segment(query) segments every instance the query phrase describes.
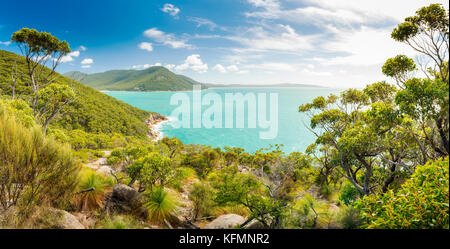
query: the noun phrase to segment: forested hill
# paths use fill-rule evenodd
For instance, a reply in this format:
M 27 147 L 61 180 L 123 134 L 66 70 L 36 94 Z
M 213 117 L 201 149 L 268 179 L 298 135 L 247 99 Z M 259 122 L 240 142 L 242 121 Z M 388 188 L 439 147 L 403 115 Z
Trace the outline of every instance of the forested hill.
M 76 71 L 68 72 L 63 75 L 79 81 L 98 90 L 114 90 L 137 91 L 173 91 L 192 90 L 193 84 L 202 84 L 185 76 L 175 74 L 166 68 L 159 66 L 155 66 L 142 70 L 113 70 L 101 73 L 90 74 L 86 74 Z
M 72 85 L 76 97 L 52 123 L 54 126 L 63 128 L 67 130 L 78 129 L 93 133 L 111 133 L 116 132 L 125 135 L 131 135 L 146 136 L 148 129 L 144 121 L 149 117 L 150 113 L 131 106 L 125 103 L 69 78 L 59 75 L 56 83 Z M 17 75 L 21 75 L 17 82 L 16 93 L 21 98 L 27 98 L 31 93 L 31 89 L 26 83 L 28 79 L 26 73 L 26 62 L 24 57 L 4 50 L 0 50 L 0 94 L 6 94 L 11 95 L 11 89 L 10 85 L 11 79 L 11 69 L 15 62 L 17 63 Z

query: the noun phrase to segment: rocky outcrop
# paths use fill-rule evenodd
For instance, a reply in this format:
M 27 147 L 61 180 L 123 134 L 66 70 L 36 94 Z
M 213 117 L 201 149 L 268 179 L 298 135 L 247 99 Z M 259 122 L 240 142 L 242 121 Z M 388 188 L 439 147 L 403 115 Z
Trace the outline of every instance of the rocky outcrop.
M 226 215 L 222 215 L 215 219 L 210 223 L 205 226 L 206 229 L 229 229 L 233 228 L 238 225 L 241 225 L 245 220 L 242 216 L 235 214 L 228 214 Z
M 165 121 L 169 120 L 163 115 L 156 113 L 152 113 L 149 118 L 145 121 L 149 129 L 148 136 L 149 137 L 153 140 L 157 140 L 161 138 L 161 133 L 154 127 L 158 124 L 164 121 Z
M 107 196 L 106 200 L 105 209 L 107 212 L 133 214 L 144 219 L 148 217 L 148 210 L 143 206 L 144 202 L 144 199 L 142 195 L 134 189 L 126 185 L 122 184 L 118 184 L 113 187 L 113 191 Z

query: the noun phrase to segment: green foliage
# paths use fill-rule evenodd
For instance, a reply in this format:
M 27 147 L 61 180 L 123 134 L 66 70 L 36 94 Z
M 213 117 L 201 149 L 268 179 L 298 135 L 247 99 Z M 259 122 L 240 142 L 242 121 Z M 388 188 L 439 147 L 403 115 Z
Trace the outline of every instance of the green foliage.
M 186 153 L 184 153 L 183 158 L 181 165 L 185 167 L 189 167 L 194 169 L 200 177 L 206 176 L 217 164 L 219 159 L 219 155 L 217 151 L 208 147 L 200 146 L 196 146 L 194 147 L 190 147 L 186 148 Z
M 349 205 L 351 204 L 360 197 L 360 193 L 350 182 L 346 181 L 342 184 L 342 186 L 340 191 L 339 200 L 342 201 L 345 205 Z
M 83 74 L 79 72 L 69 72 L 64 75 L 79 81 L 98 90 L 115 90 L 138 91 L 173 91 L 192 90 L 193 85 L 200 85 L 205 86 L 187 77 L 175 74 L 166 68 L 159 66 L 155 66 L 144 70 L 114 70 L 101 73 L 89 74 Z
M 64 106 L 64 112 L 58 114 L 50 125 L 59 128 L 70 130 L 79 129 L 89 133 L 102 133 L 106 134 L 119 133 L 123 135 L 135 135 L 143 137 L 147 135 L 148 129 L 144 121 L 149 117 L 150 113 L 131 106 L 125 103 L 82 84 L 62 76 L 54 72 L 55 78 L 52 89 L 63 88 L 63 92 L 70 91 L 67 87 L 70 86 L 73 90 L 76 96 L 72 101 Z M 29 79 L 25 76 L 27 71 L 27 67 L 25 58 L 16 54 L 2 50 L 0 50 L 0 90 L 5 94 L 11 95 L 10 81 L 11 77 L 11 67 L 16 63 L 18 74 L 19 75 L 16 87 L 16 94 L 27 101 L 33 97 Z M 67 98 L 60 98 L 52 99 L 49 94 L 47 100 L 56 100 L 60 101 Z M 47 74 L 50 74 L 50 69 L 44 67 L 43 71 Z
M 394 78 L 398 83 L 405 83 L 408 78 L 408 73 L 415 70 L 416 66 L 413 59 L 406 57 L 408 56 L 402 55 L 397 55 L 396 57 L 388 59 L 385 63 L 382 68 L 382 72 L 387 76 Z
M 101 175 L 90 169 L 83 169 L 77 189 L 78 193 L 74 197 L 72 201 L 77 210 L 82 211 L 91 211 L 103 207 L 103 200 L 105 193 L 114 183 L 112 178 Z
M 208 216 L 212 214 L 214 206 L 214 200 L 213 202 L 214 193 L 211 187 L 206 183 L 199 182 L 193 184 L 191 189 L 189 193 L 189 200 L 191 200 L 193 204 L 193 209 L 192 218 L 195 220 L 203 216 Z
M 15 99 L 11 100 L 5 96 L 0 96 L 0 112 L 4 112 L 6 115 L 10 115 L 15 117 L 16 121 L 20 122 L 23 125 L 27 127 L 31 127 L 35 125 L 36 124 L 35 120 L 33 116 L 33 111 L 26 102 L 20 99 Z
M 160 223 L 161 224 L 166 220 L 170 222 L 174 215 L 174 213 L 178 207 L 178 204 L 174 197 L 162 187 L 157 187 L 145 194 L 147 200 L 145 205 L 148 209 L 150 214 L 149 217 L 151 221 Z
M 441 4 L 430 4 L 429 6 L 423 7 L 417 11 L 415 16 L 410 17 L 406 18 L 404 23 L 399 24 L 397 28 L 396 27 L 392 33 L 392 38 L 398 41 L 405 41 L 430 29 L 442 32 L 446 34 L 448 40 L 448 36 L 449 22 L 448 13 Z
M 364 222 L 364 227 L 369 228 L 411 229 L 440 228 L 449 229 L 449 161 L 447 156 L 447 158 L 426 164 L 418 167 L 412 177 L 404 183 L 399 191 L 395 192 L 391 190 L 385 194 L 371 195 L 357 201 L 355 206 L 361 210 L 361 214 Z
M 350 206 L 343 206 L 339 211 L 337 219 L 342 229 L 358 229 L 362 225 L 362 221 L 361 219 L 359 210 Z
M 0 189 L 0 203 L 3 209 L 7 209 L 12 206 L 16 205 L 25 209 L 29 209 L 36 205 L 42 205 L 45 203 L 59 207 L 66 207 L 75 189 L 78 179 L 79 166 L 73 158 L 70 147 L 64 144 L 59 144 L 52 139 L 44 136 L 40 127 L 25 128 L 12 117 L 0 111 Z
M 170 159 L 160 154 L 155 152 L 151 152 L 146 156 L 138 159 L 132 164 L 127 167 L 126 170 L 129 176 L 133 179 L 132 182 L 138 180 L 142 188 L 150 187 L 150 191 L 154 185 L 158 183 L 162 187 L 169 180 L 172 175 L 173 171 L 171 164 Z
M 49 33 L 45 32 L 39 32 L 35 29 L 23 28 L 21 30 L 17 31 L 13 34 L 11 39 L 13 43 L 17 43 L 20 45 L 28 47 L 30 52 L 35 54 L 37 56 L 41 55 L 42 56 L 53 55 L 59 53 L 63 56 L 71 51 L 69 46 L 66 41 L 60 41 Z

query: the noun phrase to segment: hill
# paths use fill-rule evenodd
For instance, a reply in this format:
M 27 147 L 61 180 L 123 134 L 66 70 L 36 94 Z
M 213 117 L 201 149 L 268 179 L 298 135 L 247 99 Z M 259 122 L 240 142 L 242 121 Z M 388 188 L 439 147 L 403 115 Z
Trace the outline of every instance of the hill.
M 64 113 L 60 114 L 53 123 L 53 126 L 64 128 L 66 130 L 79 129 L 92 133 L 105 133 L 107 134 L 116 132 L 125 135 L 132 135 L 145 136 L 148 131 L 145 121 L 150 115 L 150 112 L 144 111 L 134 107 L 76 81 L 58 74 L 57 83 L 70 84 L 76 93 L 76 98 L 66 107 Z M 0 50 L 0 94 L 11 94 L 10 84 L 11 68 L 16 60 L 17 64 L 18 73 L 22 73 L 26 72 L 26 62 L 24 57 L 4 50 Z M 18 80 L 16 88 L 16 94 L 25 99 L 30 93 L 30 87 L 26 85 L 27 80 L 26 76 L 22 74 L 22 78 Z
M 63 75 L 79 81 L 98 90 L 113 90 L 136 91 L 176 91 L 191 90 L 194 84 L 202 84 L 185 76 L 175 74 L 166 68 L 159 66 L 155 66 L 142 70 L 113 70 L 100 73 L 90 74 L 86 74 L 76 71 L 68 72 Z

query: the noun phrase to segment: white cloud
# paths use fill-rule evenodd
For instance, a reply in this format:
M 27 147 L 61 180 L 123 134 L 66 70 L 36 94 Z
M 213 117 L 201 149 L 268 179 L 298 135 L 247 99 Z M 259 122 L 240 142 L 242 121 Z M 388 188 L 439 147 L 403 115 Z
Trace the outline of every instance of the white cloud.
M 82 65 L 81 68 L 91 68 L 91 65 Z
M 172 16 L 177 17 L 177 16 L 180 11 L 180 9 L 176 7 L 172 4 L 166 3 L 161 10 L 166 13 L 170 14 Z
M 202 73 L 208 72 L 207 71 L 209 66 L 200 59 L 200 55 L 196 54 L 194 54 L 189 56 L 185 59 L 184 63 L 175 67 L 175 70 L 180 71 L 190 69 L 197 72 Z
M 256 7 L 260 7 L 268 9 L 275 9 L 279 8 L 280 4 L 278 1 L 279 0 L 248 0 L 248 2 Z
M 70 62 L 74 60 L 73 56 L 74 57 L 78 57 L 80 55 L 80 51 L 74 51 L 62 57 L 61 58 L 60 62 L 63 63 Z
M 397 0 L 393 1 L 389 0 L 365 1 L 357 0 L 324 0 L 320 1 L 316 0 L 293 0 L 289 2 L 303 6 L 296 8 L 283 8 L 280 0 L 261 1 L 263 0 L 248 0 L 249 3 L 256 7 L 261 7 L 254 11 L 245 13 L 249 17 L 267 19 L 278 19 L 298 23 L 303 23 L 313 25 L 323 25 L 330 23 L 348 25 L 354 24 L 359 25 L 364 25 L 375 24 L 388 21 L 393 23 L 402 21 L 405 17 L 413 15 L 417 9 L 430 3 L 441 2 L 448 8 L 448 2 L 436 0 Z
M 82 51 L 86 51 L 88 49 L 84 46 L 82 45 L 78 48 Z
M 152 43 L 145 42 L 141 42 L 138 46 L 140 49 L 148 51 L 153 51 L 153 48 Z
M 216 64 L 213 68 L 213 70 L 217 71 L 221 73 L 225 73 L 228 71 L 220 64 Z
M 157 63 L 151 64 L 146 64 L 134 65 L 130 67 L 130 69 L 141 70 L 149 68 L 155 66 L 163 66 L 162 63 L 158 62 Z M 164 67 L 168 68 L 166 69 L 172 70 L 175 66 L 176 65 L 170 64 L 166 64 Z
M 0 45 L 6 45 L 6 46 L 10 44 L 12 43 L 10 41 L 6 41 L 4 42 L 0 41 Z
M 406 45 L 394 41 L 390 36 L 391 29 L 377 29 L 363 26 L 360 30 L 342 30 L 335 34 L 335 38 L 327 42 L 323 43 L 321 47 L 325 50 L 332 52 L 339 52 L 347 55 L 337 56 L 330 58 L 318 58 L 314 59 L 324 65 L 345 65 L 364 66 L 380 64 L 385 62 L 389 58 L 399 54 L 405 54 L 411 57 L 415 57 L 416 53 Z
M 298 53 L 306 50 L 310 50 L 314 49 L 314 44 L 320 36 L 316 35 L 300 35 L 289 25 L 278 24 L 271 30 L 267 30 L 262 27 L 254 27 L 249 29 L 245 32 L 247 37 L 238 36 L 228 37 L 228 39 L 238 42 L 246 46 L 244 49 L 235 49 L 235 52 L 241 52 L 258 51 L 262 52 L 267 51 L 271 51 L 294 52 Z
M 225 67 L 220 64 L 216 64 L 213 68 L 213 70 L 217 71 L 221 73 L 234 72 L 238 72 L 240 71 L 238 67 L 236 66 L 238 65 L 230 65 L 226 67 Z
M 87 59 L 83 59 L 81 62 L 82 65 L 86 65 L 91 64 L 94 62 L 92 58 L 85 58 Z
M 239 71 L 239 68 L 235 65 L 230 65 L 229 67 L 228 65 L 226 69 L 231 72 L 235 72 Z
M 193 22 L 197 23 L 197 27 L 200 28 L 198 27 L 204 26 L 209 27 L 209 28 L 211 31 L 215 29 L 217 26 L 217 24 L 212 21 L 208 19 L 196 17 L 189 17 L 188 20 Z
M 243 66 L 246 68 L 253 69 L 269 70 L 274 71 L 288 71 L 292 72 L 296 71 L 296 65 L 292 64 L 284 63 L 264 63 L 260 64 L 251 64 Z
M 154 40 L 159 43 L 170 46 L 175 49 L 180 48 L 187 48 L 191 47 L 191 45 L 186 43 L 186 41 L 176 38 L 175 35 L 171 34 L 166 34 L 165 32 L 161 31 L 156 28 L 152 28 L 145 31 L 144 30 L 144 35 L 149 38 Z

